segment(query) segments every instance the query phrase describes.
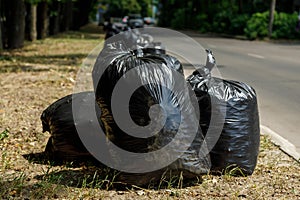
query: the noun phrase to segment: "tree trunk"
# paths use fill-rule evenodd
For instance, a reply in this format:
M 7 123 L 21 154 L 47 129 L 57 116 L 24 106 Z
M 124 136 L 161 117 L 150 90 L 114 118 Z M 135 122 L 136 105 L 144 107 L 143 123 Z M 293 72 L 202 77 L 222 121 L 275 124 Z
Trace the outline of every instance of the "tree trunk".
M 52 3 L 52 7 L 51 10 L 55 10 L 56 12 L 50 16 L 49 33 L 50 35 L 54 35 L 59 33 L 60 31 L 60 24 L 61 8 L 61 2 L 55 1 Z
M 274 19 L 275 8 L 276 4 L 276 0 L 271 0 L 270 9 L 269 21 L 268 34 L 268 35 L 270 39 L 272 35 L 272 31 Z
M 37 7 L 37 38 L 39 39 L 43 39 L 47 37 L 48 36 L 49 26 L 48 9 L 48 5 L 46 1 L 43 1 L 39 3 Z
M 244 10 L 243 7 L 243 0 L 239 0 L 238 3 L 239 7 L 238 5 L 239 8 L 238 13 L 241 14 L 242 14 Z
M 70 30 L 71 26 L 72 26 L 73 16 L 73 2 L 70 0 L 68 1 L 63 4 L 62 12 L 61 29 L 59 30 L 63 31 L 67 31 Z M 79 9 L 81 9 L 80 7 Z
M 30 41 L 35 41 L 37 38 L 37 5 L 31 4 L 27 4 L 27 8 L 26 27 L 26 38 Z
M 23 47 L 24 43 L 25 31 L 25 5 L 23 0 L 5 0 L 5 8 L 6 24 L 5 22 L 6 36 L 7 42 L 6 47 L 10 49 L 20 48 Z
M 2 32 L 2 28 L 3 30 L 2 25 L 2 21 L 3 13 L 3 9 L 4 3 L 3 5 L 3 0 L 0 0 L 0 50 L 4 49 L 3 48 L 3 46 L 2 35 L 3 37 Z
M 1 13 L 0 14 L 0 50 L 4 49 L 3 48 L 2 35 L 2 26 Z M 0 0 L 0 1 L 1 1 L 2 0 Z
M 87 25 L 85 24 L 89 23 L 89 14 L 92 8 L 92 5 L 97 1 L 93 0 L 79 0 L 74 2 L 73 19 L 74 17 L 72 29 L 75 30 L 77 30 L 84 25 Z
M 1 39 L 1 44 L 0 48 L 3 49 L 5 48 L 6 44 L 6 33 L 5 35 L 6 30 L 4 25 L 5 23 L 5 4 L 4 0 L 0 0 L 0 30 L 1 28 L 0 32 L 1 36 L 0 41 Z

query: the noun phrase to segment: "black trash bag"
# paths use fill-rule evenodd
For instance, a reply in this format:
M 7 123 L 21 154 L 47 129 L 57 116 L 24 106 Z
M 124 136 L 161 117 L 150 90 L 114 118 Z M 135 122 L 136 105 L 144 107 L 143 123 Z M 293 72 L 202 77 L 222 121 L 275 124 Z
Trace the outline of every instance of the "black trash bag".
M 184 75 L 183 68 L 181 64 L 178 59 L 165 53 L 165 51 L 161 52 L 162 51 L 152 51 L 151 48 L 142 48 L 132 44 L 132 39 L 125 39 L 122 37 L 118 37 L 118 41 L 110 43 L 104 43 L 104 47 L 97 57 L 95 65 L 92 72 L 94 87 L 95 91 L 99 82 L 100 78 L 108 66 L 112 63 L 117 59 L 121 59 L 121 57 L 131 55 L 131 56 L 135 55 L 141 57 L 157 57 L 154 59 L 159 59 L 164 62 L 166 66 L 177 71 L 183 75 Z M 160 46 L 160 43 L 156 44 Z
M 251 175 L 255 168 L 259 151 L 260 136 L 259 121 L 259 117 L 256 94 L 254 89 L 250 86 L 244 83 L 230 80 L 224 80 L 217 78 L 211 78 L 210 75 L 200 70 L 195 72 L 187 78 L 187 81 L 191 86 L 197 97 L 200 110 L 200 119 L 199 123 L 204 135 L 209 140 L 211 136 L 206 134 L 208 130 L 214 131 L 215 127 L 211 127 L 212 107 L 212 102 L 214 102 L 215 110 L 215 116 L 218 116 L 216 120 L 225 113 L 225 119 L 223 128 L 220 137 L 210 153 L 213 172 L 221 172 L 225 173 L 233 169 L 242 169 L 240 170 L 235 170 L 236 175 Z M 214 122 L 215 125 L 218 124 L 218 122 Z M 208 145 L 211 142 L 207 141 Z
M 174 57 L 164 54 L 150 54 L 147 49 L 141 49 L 141 48 L 128 51 L 127 48 L 128 43 L 118 42 L 107 44 L 98 57 L 93 72 L 93 77 L 94 87 L 96 91 L 96 97 L 102 96 L 97 100 L 103 112 L 102 113 L 102 120 L 104 116 L 103 125 L 108 135 L 108 129 L 111 132 L 122 132 L 111 119 L 111 109 L 107 110 L 107 105 L 110 105 L 112 92 L 120 77 L 134 66 L 125 66 L 119 67 L 116 60 L 121 61 L 128 59 L 132 61 L 127 61 L 127 65 L 130 62 L 137 66 L 141 64 L 134 61 L 148 60 L 153 60 L 162 63 L 168 67 L 177 71 L 183 75 L 183 68 L 180 62 Z M 135 92 L 133 96 L 136 96 L 139 103 L 135 104 L 131 104 L 131 111 L 136 110 L 135 118 L 133 119 L 138 125 L 143 126 L 149 123 L 150 117 L 149 119 L 148 113 L 150 106 L 157 104 L 145 88 L 141 88 Z M 135 152 L 148 152 L 148 145 L 149 141 L 144 139 L 130 137 L 126 133 L 124 135 L 129 137 L 124 149 Z M 103 73 L 103 66 L 111 66 Z M 129 141 L 133 142 L 136 146 L 129 145 Z M 120 141 L 124 141 L 124 138 L 117 140 Z M 101 81 L 97 80 L 101 77 Z M 100 92 L 100 88 L 104 90 Z M 107 112 L 110 115 L 106 116 Z M 141 145 L 138 148 L 137 144 Z M 104 75 L 100 75 L 104 73 Z
M 139 29 L 130 29 L 125 31 L 119 32 L 113 32 L 113 34 L 110 34 L 111 30 L 106 33 L 111 35 L 105 40 L 105 45 L 113 43 L 122 41 L 122 42 L 127 48 L 134 49 L 143 49 L 144 54 L 165 54 L 166 52 L 165 47 L 159 42 L 154 41 L 153 37 L 150 35 L 146 33 L 141 33 Z M 115 36 L 112 38 L 108 38 L 112 36 Z
M 156 53 L 148 53 L 148 49 L 149 51 L 148 47 L 147 49 L 142 49 L 143 54 L 145 58 L 150 59 L 156 60 L 158 61 L 166 64 L 166 66 L 172 69 L 173 69 L 178 72 L 184 76 L 184 73 L 182 65 L 177 58 L 174 57 L 167 54 L 160 54 L 159 52 L 155 54 Z
M 144 54 L 143 50 L 127 51 L 121 43 L 115 43 L 109 45 L 101 52 L 93 69 L 93 79 L 95 90 L 96 100 L 101 110 L 101 119 L 106 136 L 116 145 L 122 149 L 132 152 L 139 153 L 145 153 L 155 151 L 163 147 L 172 141 L 179 129 L 181 123 L 186 125 L 179 130 L 183 131 L 185 136 L 189 137 L 191 130 L 191 125 L 195 122 L 197 127 L 198 121 L 192 117 L 195 112 L 192 104 L 185 104 L 185 109 L 183 112 L 180 104 L 189 100 L 188 92 L 182 90 L 179 92 L 173 92 L 172 89 L 177 84 L 176 75 L 178 75 L 184 80 L 182 67 L 179 61 L 173 57 L 166 55 L 154 55 Z M 163 128 L 156 130 L 156 135 L 147 138 L 135 137 L 125 132 L 118 126 L 112 113 L 112 94 L 117 84 L 121 79 L 123 88 L 131 88 L 137 81 L 141 86 L 136 88 L 130 97 L 129 105 L 124 105 L 118 109 L 122 110 L 129 109 L 130 117 L 138 127 L 144 127 L 149 125 L 153 119 L 148 115 L 153 106 L 156 105 L 158 109 L 163 110 L 163 116 L 155 116 L 160 123 L 160 117 L 165 117 L 165 124 L 161 124 Z M 209 155 L 205 152 L 199 152 L 200 146 L 204 145 L 203 136 L 200 130 L 196 131 L 196 135 L 191 144 L 185 144 L 183 138 L 181 146 L 188 145 L 187 150 L 173 163 L 169 167 L 175 170 L 184 171 L 188 174 L 198 175 L 207 173 L 210 167 Z M 132 183 L 142 185 L 148 182 L 139 180 L 136 177 L 130 180 L 126 179 Z M 172 150 L 176 153 L 176 148 Z M 135 177 L 130 174 L 129 177 Z M 186 111 L 185 115 L 181 114 Z M 162 172 L 160 169 L 157 173 Z M 119 99 L 124 99 L 120 96 Z
M 90 98 L 95 94 L 92 91 L 88 92 L 83 92 L 69 95 L 62 98 L 53 103 L 43 111 L 41 117 L 43 132 L 48 131 L 51 135 L 49 139 L 45 149 L 45 153 L 54 160 L 61 161 L 75 161 L 94 160 L 92 156 L 85 147 L 81 141 L 75 126 L 72 109 L 72 103 L 75 103 L 81 107 L 77 109 L 84 109 L 91 105 L 86 104 L 86 99 Z M 97 110 L 97 114 L 100 118 L 100 112 L 99 108 L 94 110 Z M 84 123 L 89 123 L 88 118 Z
M 156 55 L 159 54 L 166 54 L 165 46 L 164 48 L 160 42 L 152 42 L 142 49 L 144 54 Z M 174 56 L 173 58 L 175 59 Z
M 104 25 L 103 29 L 106 33 L 105 38 L 105 40 L 113 36 L 122 32 L 130 30 L 128 29 L 130 28 L 126 25 L 121 23 L 117 23 L 105 22 Z

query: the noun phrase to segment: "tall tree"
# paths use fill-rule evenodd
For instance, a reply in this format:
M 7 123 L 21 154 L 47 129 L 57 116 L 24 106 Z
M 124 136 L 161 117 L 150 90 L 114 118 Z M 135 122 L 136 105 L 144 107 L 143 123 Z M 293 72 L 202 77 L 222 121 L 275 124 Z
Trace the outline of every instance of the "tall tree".
M 73 4 L 72 0 L 67 0 L 63 3 L 62 8 L 60 30 L 62 31 L 66 31 L 70 30 L 71 26 L 72 26 L 73 16 Z
M 73 17 L 73 24 L 72 29 L 77 30 L 82 26 L 87 24 L 89 21 L 89 15 L 94 7 L 98 4 L 98 1 L 96 0 L 78 0 L 74 2 Z
M 2 33 L 2 28 L 3 30 L 2 25 L 3 11 L 3 5 L 4 7 L 3 0 L 0 0 L 0 50 L 3 49 Z
M 117 0 L 107 0 L 107 2 L 109 5 L 108 12 L 107 10 L 106 17 L 122 17 L 129 14 L 140 14 L 141 10 L 141 7 L 137 1 L 138 0 L 121 0 L 123 1 Z
M 60 24 L 61 12 L 62 2 L 60 1 L 52 1 L 50 5 L 50 11 L 49 28 L 49 34 L 52 35 L 58 34 L 60 31 Z
M 25 25 L 26 36 L 29 41 L 35 41 L 37 38 L 37 0 L 27 0 L 26 3 L 26 27 Z
M 0 18 L 0 50 L 3 49 L 2 35 L 2 25 L 1 16 Z
M 270 9 L 269 22 L 268 33 L 269 39 L 272 35 L 272 33 L 274 18 L 274 16 L 276 4 L 276 0 L 271 0 L 270 5 Z
M 48 36 L 49 26 L 48 6 L 48 2 L 46 0 L 42 0 L 44 1 L 39 2 L 37 8 L 37 38 L 39 39 L 43 39 Z
M 6 17 L 5 26 L 6 32 L 5 36 L 7 42 L 6 47 L 10 49 L 20 48 L 23 47 L 24 43 L 25 31 L 25 7 L 24 0 L 4 0 L 5 8 L 5 19 Z

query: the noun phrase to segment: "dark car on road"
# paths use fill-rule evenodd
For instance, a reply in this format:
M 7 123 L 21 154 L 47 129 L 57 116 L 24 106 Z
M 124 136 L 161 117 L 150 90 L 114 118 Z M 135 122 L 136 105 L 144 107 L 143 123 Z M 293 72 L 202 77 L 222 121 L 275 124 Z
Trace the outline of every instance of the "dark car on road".
M 128 17 L 127 21 L 127 25 L 131 28 L 143 28 L 144 26 L 144 21 L 141 15 L 139 14 L 130 14 Z
M 144 17 L 143 20 L 144 20 L 144 24 L 148 25 L 152 25 L 156 24 L 156 22 L 154 18 L 150 17 Z

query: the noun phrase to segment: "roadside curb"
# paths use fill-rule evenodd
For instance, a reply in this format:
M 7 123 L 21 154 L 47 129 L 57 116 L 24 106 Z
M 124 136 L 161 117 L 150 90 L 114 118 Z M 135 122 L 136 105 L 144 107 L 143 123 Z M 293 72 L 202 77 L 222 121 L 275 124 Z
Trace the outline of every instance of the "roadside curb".
M 300 162 L 300 153 L 298 152 L 297 151 L 295 145 L 294 145 L 287 140 L 271 129 L 263 125 L 260 125 L 261 133 L 262 135 L 266 135 L 270 136 L 271 140 L 274 144 L 279 146 L 281 150 L 287 154 L 292 157 L 297 161 Z

